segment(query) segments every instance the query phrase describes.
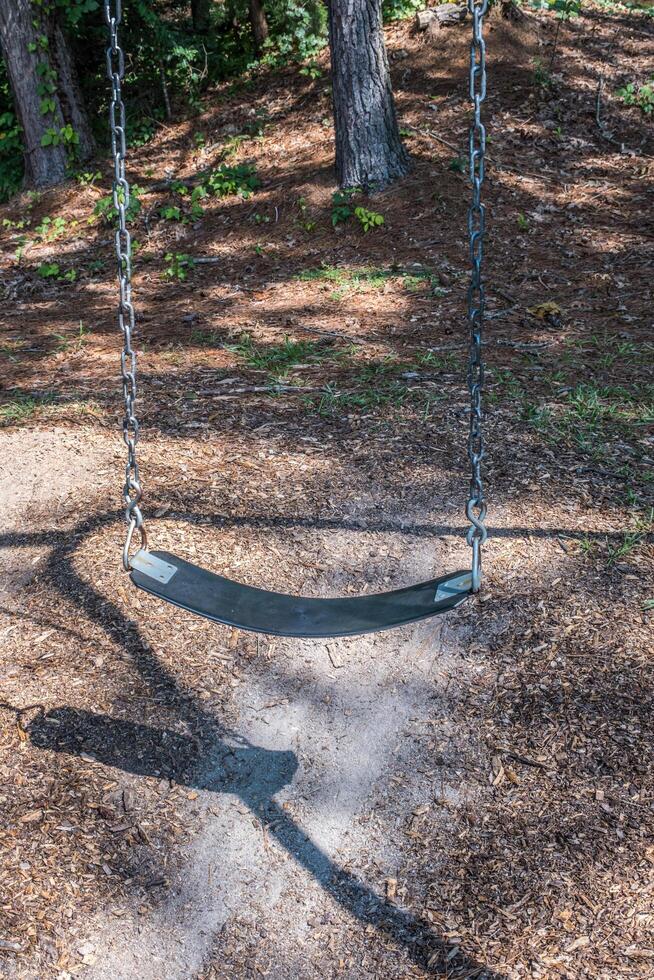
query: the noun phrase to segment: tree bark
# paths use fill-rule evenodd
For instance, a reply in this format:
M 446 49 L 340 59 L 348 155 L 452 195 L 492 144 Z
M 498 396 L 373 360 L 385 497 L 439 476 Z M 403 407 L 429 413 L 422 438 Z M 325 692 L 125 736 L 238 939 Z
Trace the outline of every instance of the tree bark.
M 410 172 L 410 161 L 399 135 L 382 26 L 381 0 L 329 0 L 329 28 L 332 68 L 333 105 L 336 148 L 336 174 L 340 187 L 360 187 L 365 190 L 378 190 Z
M 88 116 L 85 108 L 77 74 L 67 39 L 58 23 L 55 23 L 53 34 L 53 58 L 58 74 L 58 92 L 64 119 L 71 124 L 79 139 L 79 143 L 77 147 L 77 156 L 79 160 L 84 161 L 92 157 L 95 151 L 95 144 Z
M 45 187 L 60 183 L 67 175 L 71 148 L 62 141 L 57 145 L 42 145 L 42 140 L 51 131 L 60 131 L 64 125 L 70 124 L 80 140 L 75 148 L 80 159 L 88 158 L 93 152 L 93 140 L 66 39 L 57 22 L 44 15 L 28 0 L 0 0 L 0 42 L 13 94 L 17 117 L 23 132 L 26 186 Z M 52 84 L 52 106 L 43 111 L 41 86 L 49 80 Z
M 211 0 L 191 0 L 191 8 L 193 27 L 196 32 L 202 34 L 206 34 L 210 26 L 210 12 Z
M 260 55 L 264 44 L 269 35 L 269 29 L 266 15 L 264 7 L 263 0 L 249 0 L 249 18 L 254 41 L 255 50 L 257 55 Z

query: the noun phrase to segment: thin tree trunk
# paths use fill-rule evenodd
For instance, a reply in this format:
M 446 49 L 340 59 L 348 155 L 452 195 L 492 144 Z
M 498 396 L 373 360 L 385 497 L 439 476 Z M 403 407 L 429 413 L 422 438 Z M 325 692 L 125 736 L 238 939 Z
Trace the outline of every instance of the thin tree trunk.
M 208 32 L 210 25 L 210 12 L 211 0 L 191 0 L 191 9 L 193 26 L 194 30 L 198 33 L 204 34 Z
M 249 0 L 249 18 L 253 36 L 256 55 L 260 55 L 264 45 L 269 35 L 269 29 L 266 15 L 264 7 L 263 0 Z
M 401 142 L 397 122 L 382 27 L 381 0 L 329 0 L 329 24 L 332 70 L 333 104 L 336 146 L 336 175 L 341 187 L 360 187 L 366 190 L 380 189 L 409 172 L 410 164 L 409 157 Z
M 14 98 L 17 117 L 23 132 L 25 182 L 27 186 L 45 187 L 61 182 L 67 175 L 72 146 L 60 140 L 56 146 L 47 134 L 59 133 L 64 125 L 70 123 L 79 141 L 74 147 L 79 157 L 86 158 L 93 152 L 93 140 L 65 38 L 56 22 L 44 15 L 28 0 L 0 0 L 0 42 Z M 44 106 L 42 85 L 50 83 L 53 91 L 47 93 L 52 102 Z M 43 145 L 44 136 L 48 145 Z

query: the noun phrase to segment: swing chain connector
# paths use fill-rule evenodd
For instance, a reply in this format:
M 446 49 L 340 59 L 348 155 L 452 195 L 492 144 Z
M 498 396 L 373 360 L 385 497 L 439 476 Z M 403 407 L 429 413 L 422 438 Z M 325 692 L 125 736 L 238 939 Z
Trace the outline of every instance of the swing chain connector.
M 467 450 L 471 468 L 470 494 L 466 507 L 466 514 L 471 525 L 465 538 L 472 549 L 472 592 L 478 592 L 481 580 L 481 552 L 488 535 L 485 523 L 487 507 L 484 497 L 480 466 L 484 456 L 484 445 L 482 429 L 482 393 L 484 378 L 484 368 L 482 352 L 482 337 L 485 308 L 485 294 L 481 271 L 485 228 L 485 208 L 481 200 L 481 190 L 484 177 L 486 134 L 481 118 L 481 108 L 486 95 L 486 59 L 483 32 L 483 20 L 488 8 L 488 0 L 468 0 L 468 8 L 473 20 L 473 35 L 470 52 L 470 96 L 474 109 L 474 116 L 469 135 L 469 171 L 472 190 L 472 198 L 468 213 L 468 227 L 471 273 L 467 302 L 470 342 L 467 380 L 470 398 L 470 423 Z
M 132 347 L 132 339 L 135 328 L 135 315 L 131 294 L 132 249 L 130 232 L 127 227 L 127 218 L 130 202 L 130 188 L 125 171 L 126 149 L 126 127 L 125 108 L 122 96 L 122 82 L 125 71 L 125 57 L 119 43 L 118 28 L 122 17 L 121 0 L 104 0 L 104 14 L 109 36 L 109 45 L 106 52 L 107 75 L 111 84 L 111 95 L 109 111 L 112 155 L 114 167 L 113 184 L 113 202 L 118 221 L 115 237 L 115 248 L 119 288 L 118 325 L 123 337 L 123 348 L 121 354 L 121 369 L 124 402 L 123 439 L 127 448 L 127 458 L 123 499 L 128 530 L 123 551 L 123 567 L 130 570 L 130 550 L 134 531 L 140 531 L 141 549 L 147 549 L 147 539 L 140 504 L 142 494 L 136 450 L 139 432 L 139 425 L 135 411 L 137 392 L 136 371 L 137 367 L 136 354 Z

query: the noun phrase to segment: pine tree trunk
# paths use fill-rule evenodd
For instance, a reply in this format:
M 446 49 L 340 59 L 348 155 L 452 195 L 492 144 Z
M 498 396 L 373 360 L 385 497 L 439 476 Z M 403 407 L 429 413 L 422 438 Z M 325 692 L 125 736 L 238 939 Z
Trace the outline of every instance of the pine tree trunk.
M 381 0 L 329 0 L 329 26 L 332 68 L 333 104 L 336 146 L 336 174 L 340 187 L 360 187 L 366 190 L 376 190 L 407 174 L 410 168 L 409 157 L 401 142 L 397 122 L 382 27 Z
M 80 88 L 76 70 L 71 55 L 70 47 L 64 34 L 59 25 L 55 23 L 53 34 L 53 59 L 58 75 L 58 92 L 64 119 L 72 125 L 79 139 L 76 156 L 81 162 L 93 156 L 95 149 L 95 144 Z
M 204 34 L 208 32 L 210 24 L 210 8 L 211 0 L 191 0 L 191 8 L 193 27 L 197 33 Z
M 266 14 L 262 0 L 249 0 L 249 18 L 253 36 L 255 48 L 257 55 L 261 53 L 263 46 L 269 35 L 269 29 Z
M 79 159 L 89 158 L 93 151 L 93 140 L 66 40 L 57 23 L 33 5 L 30 0 L 0 0 L 0 42 L 14 98 L 16 113 L 23 132 L 26 186 L 46 187 L 59 183 L 66 177 L 72 148 Z M 73 148 L 62 141 L 55 145 L 43 145 L 42 141 L 53 131 L 58 133 L 70 122 L 80 142 Z M 42 111 L 42 95 L 39 88 L 52 81 L 52 106 Z

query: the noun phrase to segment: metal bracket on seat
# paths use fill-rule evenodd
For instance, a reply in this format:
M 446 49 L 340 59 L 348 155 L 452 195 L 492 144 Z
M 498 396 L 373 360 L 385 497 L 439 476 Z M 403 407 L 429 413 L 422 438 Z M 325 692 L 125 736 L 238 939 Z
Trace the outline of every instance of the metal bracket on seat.
M 464 573 L 458 576 L 450 578 L 440 583 L 435 593 L 434 602 L 439 602 L 460 595 L 465 595 L 471 592 L 472 586 L 472 573 Z
M 163 584 L 167 584 L 177 572 L 177 567 L 149 552 L 141 548 L 130 560 L 131 567 L 152 579 Z

